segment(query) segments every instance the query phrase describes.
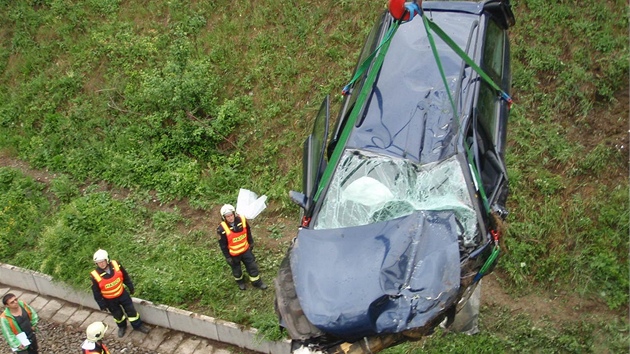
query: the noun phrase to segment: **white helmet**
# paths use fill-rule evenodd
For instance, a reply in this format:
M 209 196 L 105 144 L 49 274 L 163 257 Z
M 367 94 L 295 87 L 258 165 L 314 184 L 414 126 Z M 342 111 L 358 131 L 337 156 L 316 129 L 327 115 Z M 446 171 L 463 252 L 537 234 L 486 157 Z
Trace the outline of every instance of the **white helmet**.
M 235 213 L 235 209 L 232 205 L 228 204 L 226 204 L 222 206 L 220 212 L 222 217 L 226 216 L 224 215 Z
M 95 263 L 101 261 L 105 260 L 109 263 L 109 259 L 108 252 L 104 250 L 100 249 L 94 253 L 93 260 Z
M 92 342 L 96 342 L 102 339 L 107 331 L 108 327 L 104 322 L 95 322 L 91 324 L 87 327 L 86 332 L 87 340 Z

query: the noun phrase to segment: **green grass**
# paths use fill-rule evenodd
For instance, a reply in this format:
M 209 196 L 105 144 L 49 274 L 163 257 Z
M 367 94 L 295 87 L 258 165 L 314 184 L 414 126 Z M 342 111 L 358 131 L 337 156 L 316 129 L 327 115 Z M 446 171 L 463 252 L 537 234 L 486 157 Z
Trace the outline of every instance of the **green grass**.
M 592 321 L 569 321 L 561 323 L 551 323 L 548 319 L 536 323 L 526 314 L 514 314 L 510 309 L 502 308 L 483 308 L 481 317 L 480 333 L 472 336 L 449 333 L 440 329 L 420 343 L 409 343 L 382 351 L 387 354 L 407 354 L 416 353 L 420 350 L 429 353 L 578 353 L 599 353 L 603 352 L 618 353 L 625 352 L 630 344 L 627 334 L 629 329 L 627 323 L 616 319 L 600 319 Z M 604 342 L 601 338 L 607 338 L 608 342 Z
M 333 108 L 338 110 L 340 90 L 349 79 L 364 38 L 387 2 L 324 1 L 316 2 L 273 0 L 261 3 L 183 1 L 57 0 L 0 0 L 0 152 L 56 176 L 45 184 L 10 168 L 0 168 L 0 261 L 47 273 L 87 291 L 91 254 L 103 247 L 128 268 L 137 284 L 137 296 L 259 328 L 267 338 L 281 339 L 273 309 L 273 292 L 237 292 L 216 243 L 214 209 L 225 202 L 234 203 L 240 186 L 268 196 L 270 206 L 254 224 L 254 236 L 278 243 L 278 247 L 257 247 L 256 253 L 265 279 L 271 283 L 287 245 L 282 242 L 299 222 L 299 210 L 289 200 L 287 191 L 301 189 L 301 144 L 325 94 L 333 93 Z M 410 353 L 422 347 L 431 352 L 459 352 L 474 347 L 476 352 L 619 352 L 628 346 L 628 237 L 629 232 L 628 177 L 627 130 L 628 53 L 626 3 L 618 0 L 588 3 L 513 0 L 517 23 L 511 30 L 514 105 L 509 126 L 507 159 L 511 190 L 507 248 L 496 271 L 511 294 L 569 291 L 579 298 L 604 302 L 617 316 L 608 319 L 582 318 L 566 323 L 536 323 L 526 314 L 511 316 L 506 309 L 483 308 L 480 334 L 473 337 L 440 333 L 421 343 L 410 343 L 387 350 L 391 353 Z M 189 218 L 183 209 L 208 214 L 204 220 Z

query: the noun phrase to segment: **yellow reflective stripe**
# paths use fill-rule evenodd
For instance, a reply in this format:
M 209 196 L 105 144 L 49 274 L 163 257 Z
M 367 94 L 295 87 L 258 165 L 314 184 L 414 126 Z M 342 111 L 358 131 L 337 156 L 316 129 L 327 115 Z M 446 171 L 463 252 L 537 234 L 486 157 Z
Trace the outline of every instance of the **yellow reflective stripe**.
M 245 217 L 241 216 L 241 221 L 242 231 L 238 232 L 231 230 L 225 221 L 221 222 L 221 226 L 225 232 L 228 243 L 228 249 L 231 256 L 237 256 L 243 253 L 248 249 L 249 245 L 247 237 L 247 225 Z M 229 237 L 234 234 L 234 237 Z
M 113 290 L 109 291 L 101 291 L 102 294 L 104 298 L 108 299 L 115 298 L 119 296 L 123 293 L 123 286 L 121 285 Z
M 110 299 L 118 297 L 122 294 L 124 290 L 124 286 L 123 275 L 120 269 L 120 266 L 117 261 L 113 260 L 110 263 L 114 272 L 113 278 L 105 279 L 95 270 L 92 271 L 91 274 L 98 284 L 102 295 L 106 299 Z
M 246 245 L 245 244 L 240 247 L 233 247 L 229 248 L 230 254 L 233 256 L 237 256 L 241 254 L 245 251 L 246 247 Z
M 117 274 L 120 272 L 116 272 L 112 281 L 105 284 L 101 290 L 103 297 L 108 298 L 113 298 L 117 297 L 121 295 L 124 289 L 123 284 L 122 274 Z
M 136 321 L 140 318 L 140 314 L 138 312 L 137 315 L 134 317 L 128 317 L 129 321 L 132 322 Z
M 221 221 L 221 226 L 222 226 L 226 234 L 227 235 L 228 235 L 233 232 L 232 231 L 228 226 L 226 222 L 224 220 L 222 223 Z M 247 226 L 245 217 L 243 217 L 241 215 L 242 226 L 244 230 Z
M 226 234 L 227 235 L 228 235 L 232 232 L 230 228 L 228 226 L 226 222 L 222 222 L 221 225 L 223 227 L 224 231 Z
M 93 278 L 97 281 L 97 283 L 101 281 L 102 279 L 102 278 L 99 273 L 95 270 L 94 270 L 89 274 L 91 274 Z
M 121 319 L 119 320 L 115 318 L 114 319 L 116 323 L 121 323 L 125 321 L 126 317 L 123 315 Z
M 120 270 L 120 266 L 117 261 L 113 260 L 110 263 L 112 264 L 114 271 L 116 271 Z
M 250 281 L 254 282 L 260 279 L 260 275 L 259 275 L 255 277 L 251 277 L 250 275 Z
M 242 248 L 249 243 L 247 241 L 247 236 L 246 234 L 242 234 L 234 237 L 229 241 L 231 241 L 229 247 L 232 250 L 237 250 Z

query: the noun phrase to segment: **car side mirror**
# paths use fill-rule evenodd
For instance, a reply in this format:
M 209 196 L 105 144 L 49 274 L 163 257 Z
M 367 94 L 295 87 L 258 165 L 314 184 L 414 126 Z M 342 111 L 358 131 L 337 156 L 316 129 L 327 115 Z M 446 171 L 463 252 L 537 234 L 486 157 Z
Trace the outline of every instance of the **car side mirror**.
M 299 206 L 305 210 L 306 210 L 307 200 L 308 199 L 305 194 L 295 191 L 290 191 L 289 194 L 290 199 Z

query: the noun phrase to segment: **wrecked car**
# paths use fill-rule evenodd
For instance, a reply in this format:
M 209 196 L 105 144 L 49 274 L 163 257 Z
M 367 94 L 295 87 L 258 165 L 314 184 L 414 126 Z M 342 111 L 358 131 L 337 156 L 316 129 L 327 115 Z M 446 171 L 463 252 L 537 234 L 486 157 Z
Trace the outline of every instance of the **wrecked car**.
M 503 221 L 507 214 L 508 181 L 505 163 L 506 133 L 511 103 L 510 92 L 511 80 L 508 29 L 516 22 L 508 0 L 477 1 L 428 1 L 405 4 L 404 17 L 393 18 L 391 8 L 383 13 L 370 33 L 360 55 L 353 80 L 347 88 L 336 123 L 330 122 L 330 99 L 326 96 L 303 147 L 303 183 L 301 192 L 290 191 L 291 199 L 303 209 L 300 226 L 275 279 L 276 309 L 281 325 L 291 337 L 294 350 L 299 348 L 328 353 L 367 353 L 428 335 L 439 325 L 449 328 L 483 276 L 491 272 L 496 263 Z

